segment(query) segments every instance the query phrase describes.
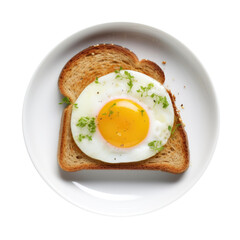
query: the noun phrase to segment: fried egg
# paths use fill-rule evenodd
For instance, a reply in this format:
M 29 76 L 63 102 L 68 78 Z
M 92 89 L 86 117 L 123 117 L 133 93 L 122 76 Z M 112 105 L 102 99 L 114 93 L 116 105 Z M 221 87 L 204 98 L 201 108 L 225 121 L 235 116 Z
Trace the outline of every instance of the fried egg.
M 121 163 L 141 161 L 154 156 L 157 152 L 161 151 L 171 135 L 171 131 L 174 121 L 174 112 L 170 96 L 162 84 L 145 74 L 130 70 L 120 70 L 98 78 L 86 87 L 81 93 L 73 106 L 71 121 L 71 129 L 74 141 L 81 150 L 83 152 L 90 157 L 99 160 L 110 163 Z

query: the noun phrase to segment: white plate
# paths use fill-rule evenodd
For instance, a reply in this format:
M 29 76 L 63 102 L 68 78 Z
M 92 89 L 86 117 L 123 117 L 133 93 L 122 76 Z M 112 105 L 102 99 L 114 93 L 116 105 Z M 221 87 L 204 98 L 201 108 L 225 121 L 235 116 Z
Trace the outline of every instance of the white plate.
M 215 147 L 218 134 L 219 120 L 217 101 L 211 81 L 200 63 L 190 51 L 176 39 L 161 31 L 148 26 L 132 23 L 109 23 L 92 27 L 79 32 L 71 36 L 58 45 L 42 62 L 35 73 L 28 88 L 25 98 L 23 110 L 23 129 L 25 141 L 29 154 L 37 170 L 44 180 L 60 195 L 72 203 L 82 208 L 99 213 L 110 215 L 134 215 L 149 212 L 160 208 L 175 200 L 193 186 L 205 170 L 212 156 Z M 175 175 L 158 171 L 116 170 L 88 170 L 71 173 L 62 171 L 59 167 L 57 161 L 57 150 L 61 115 L 64 107 L 58 104 L 62 97 L 59 92 L 57 83 L 60 72 L 67 61 L 78 52 L 87 47 L 99 43 L 114 43 L 128 48 L 134 52 L 140 59 L 144 58 L 152 60 L 162 67 L 166 76 L 165 85 L 169 87 L 176 96 L 177 100 L 177 106 L 184 105 L 184 110 L 181 110 L 181 115 L 185 123 L 189 140 L 190 154 L 190 167 L 184 174 Z M 162 61 L 166 61 L 166 65 L 162 65 Z

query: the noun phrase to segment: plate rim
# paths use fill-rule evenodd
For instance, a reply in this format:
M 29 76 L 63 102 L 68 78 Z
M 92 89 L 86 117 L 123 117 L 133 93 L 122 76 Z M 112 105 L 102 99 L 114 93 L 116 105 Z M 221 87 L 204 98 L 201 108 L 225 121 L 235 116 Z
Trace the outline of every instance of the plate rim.
M 219 136 L 220 128 L 220 114 L 218 97 L 214 87 L 214 84 L 211 79 L 208 73 L 202 64 L 193 52 L 181 42 L 177 39 L 169 34 L 157 28 L 147 25 L 139 23 L 133 22 L 108 22 L 90 26 L 80 30 L 70 35 L 60 42 L 53 48 L 48 53 L 40 62 L 32 75 L 25 93 L 22 109 L 22 130 L 24 141 L 27 151 L 32 163 L 40 176 L 57 194 L 75 206 L 84 210 L 90 212 L 97 214 L 101 214 L 107 216 L 132 216 L 145 214 L 153 212 L 159 210 L 177 200 L 192 188 L 196 184 L 208 167 L 211 161 L 216 148 Z M 184 48 L 184 51 L 187 51 L 190 56 L 194 58 L 194 59 L 204 71 L 204 72 L 207 77 L 206 81 L 210 87 L 210 90 L 213 95 L 214 102 L 216 114 L 215 136 L 214 137 L 212 143 L 211 151 L 207 160 L 201 171 L 198 176 L 193 179 L 190 185 L 173 199 L 162 205 L 149 211 L 142 211 L 132 214 L 133 213 L 123 215 L 106 213 L 103 211 L 99 211 L 93 210 L 87 207 L 76 203 L 69 198 L 55 187 L 53 183 L 47 178 L 45 174 L 40 171 L 38 167 L 37 162 L 34 157 L 28 144 L 26 129 L 26 125 L 27 119 L 26 115 L 27 109 L 27 100 L 36 75 L 37 75 L 38 71 L 44 63 L 55 51 L 57 49 L 66 43 L 76 38 L 81 38 L 81 34 L 87 34 L 93 33 L 100 29 L 113 29 L 125 28 L 129 29 L 130 27 L 134 27 L 136 32 L 141 33 L 143 28 L 147 29 L 147 30 L 156 32 L 165 38 L 171 39 L 171 41 L 177 42 L 180 46 Z

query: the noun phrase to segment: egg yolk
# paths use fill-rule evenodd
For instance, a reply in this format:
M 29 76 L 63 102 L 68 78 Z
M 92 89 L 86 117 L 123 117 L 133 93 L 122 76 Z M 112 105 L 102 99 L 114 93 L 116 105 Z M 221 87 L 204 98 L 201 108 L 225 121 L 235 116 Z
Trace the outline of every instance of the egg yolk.
M 101 134 L 106 141 L 111 144 L 117 147 L 122 148 L 127 148 L 132 147 L 138 144 L 145 139 L 148 133 L 149 127 L 149 118 L 145 110 L 138 104 L 131 100 L 127 99 L 114 99 L 103 106 L 98 115 L 97 120 L 98 124 L 98 128 Z

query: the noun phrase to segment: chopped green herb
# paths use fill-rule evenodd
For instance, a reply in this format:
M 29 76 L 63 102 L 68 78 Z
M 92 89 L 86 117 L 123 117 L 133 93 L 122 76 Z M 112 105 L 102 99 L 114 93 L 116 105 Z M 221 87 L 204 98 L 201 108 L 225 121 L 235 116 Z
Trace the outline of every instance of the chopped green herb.
M 82 128 L 85 127 L 90 119 L 89 117 L 81 117 L 78 121 L 78 123 L 76 125 Z
M 58 104 L 61 104 L 66 103 L 67 104 L 71 104 L 70 99 L 67 97 L 65 97 L 61 100 L 63 101 Z
M 124 78 L 124 76 L 123 75 L 119 73 L 119 74 L 116 75 L 115 79 L 123 80 Z
M 88 129 L 90 133 L 92 133 L 96 132 L 96 129 L 95 118 L 91 118 L 88 124 Z
M 124 79 L 124 75 L 121 73 L 119 72 L 124 69 L 120 66 L 120 69 L 119 70 L 115 70 L 116 75 L 117 74 L 115 78 L 116 79 L 123 80 Z
M 116 105 L 116 103 L 114 103 L 108 108 L 110 109 Z
M 99 84 L 98 77 L 96 77 L 95 83 L 98 84 Z
M 103 113 L 102 115 L 107 115 L 107 113 Z
M 140 89 L 137 90 L 138 93 L 141 93 L 141 97 L 147 97 L 149 96 L 154 99 L 152 100 L 156 103 L 154 104 L 158 104 L 162 103 L 162 107 L 165 108 L 167 108 L 169 104 L 167 100 L 166 96 L 163 97 L 154 93 L 153 92 L 150 96 L 148 93 L 148 91 L 152 89 L 155 86 L 153 85 L 155 84 L 151 83 L 147 85 L 147 87 L 140 86 Z
M 168 126 L 168 130 L 171 132 L 171 136 L 175 133 L 176 129 L 182 124 L 180 122 L 178 125 L 177 123 L 174 129 L 170 126 Z
M 121 69 L 122 71 L 123 69 L 124 68 L 120 67 L 120 70 L 115 70 L 115 72 L 117 75 L 116 74 L 115 79 L 117 79 L 121 80 L 125 79 L 129 80 L 127 84 L 128 84 L 129 88 L 128 92 L 130 92 L 133 86 L 133 82 L 134 76 L 131 75 L 128 71 L 124 71 L 124 73 L 120 73 Z
M 84 135 L 80 134 L 79 133 L 78 139 L 81 143 L 82 139 L 86 138 L 85 137 Z
M 69 98 L 67 97 L 65 97 L 61 100 L 63 101 L 58 104 L 62 104 L 65 103 L 69 105 L 72 104 Z M 78 104 L 76 103 L 72 105 L 76 108 L 78 108 Z
M 95 119 L 93 116 L 92 118 L 88 117 L 81 117 L 78 121 L 78 123 L 76 125 L 82 128 L 86 127 L 87 125 L 88 131 L 92 134 L 96 131 L 96 129 Z M 82 139 L 83 139 L 87 138 L 90 142 L 92 139 L 92 135 L 90 135 L 86 134 L 88 135 L 79 134 L 78 139 L 81 143 Z
M 147 87 L 140 86 L 140 89 L 137 90 L 137 92 L 141 93 L 141 97 L 145 96 L 146 98 L 148 96 L 148 92 L 153 86 L 154 88 L 154 84 L 153 83 L 149 83 L 147 86 Z
M 115 103 L 113 103 L 109 108 L 109 115 L 107 116 L 110 116 L 114 113 L 111 109 L 117 104 Z
M 176 124 L 175 128 L 172 130 L 171 135 L 173 135 L 178 127 L 182 124 L 181 123 L 177 123 L 179 124 Z
M 142 117 L 144 112 L 146 112 L 142 109 L 143 110 L 140 110 Z
M 127 84 L 128 84 L 129 88 L 128 92 L 130 92 L 133 86 L 133 82 L 134 76 L 131 75 L 128 71 L 124 71 L 124 73 L 126 77 L 129 81 Z
M 129 87 L 128 93 L 129 92 L 130 92 L 133 86 L 133 82 L 131 78 L 128 83 L 127 83 Z
M 82 139 L 86 138 L 85 137 L 85 136 L 81 134 L 80 133 L 78 139 L 81 143 Z
M 162 103 L 163 104 L 163 108 L 167 108 L 169 105 L 168 101 L 167 100 L 166 96 L 164 96 Z
M 78 139 L 80 142 L 84 139 L 87 138 L 90 142 L 92 140 L 92 136 L 88 135 L 79 134 Z
M 78 104 L 76 103 L 74 104 L 73 104 L 75 108 L 78 108 Z
M 111 109 L 109 112 L 109 115 L 107 116 L 110 116 L 114 113 Z
M 92 136 L 88 135 L 85 136 L 87 137 L 89 141 L 92 141 Z
M 167 100 L 166 96 L 163 97 L 154 93 L 151 95 L 151 98 L 153 98 L 153 102 L 154 100 L 155 104 L 159 104 L 162 103 L 162 107 L 165 108 L 167 108 L 169 104 Z
M 152 151 L 153 150 L 159 152 L 163 150 L 165 148 L 162 146 L 162 142 L 160 141 L 155 141 L 157 140 L 153 141 L 149 143 L 148 144 L 148 145 Z
M 96 130 L 95 118 L 94 117 L 90 118 L 91 117 L 81 117 L 78 121 L 78 123 L 76 125 L 82 128 L 86 126 L 87 126 L 88 130 L 90 133 L 94 133 Z
M 121 70 L 123 70 L 122 66 L 120 66 L 119 70 L 115 70 L 115 73 L 120 73 Z

